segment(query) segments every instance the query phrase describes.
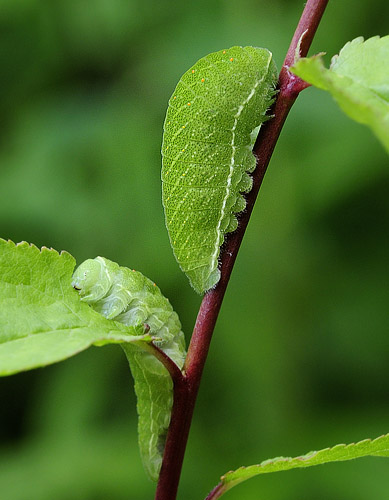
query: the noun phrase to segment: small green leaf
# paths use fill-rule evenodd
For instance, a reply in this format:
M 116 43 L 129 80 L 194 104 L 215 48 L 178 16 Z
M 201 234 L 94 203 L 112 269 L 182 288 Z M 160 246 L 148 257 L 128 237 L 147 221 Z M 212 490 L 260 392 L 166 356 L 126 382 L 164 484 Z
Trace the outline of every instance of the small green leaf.
M 296 468 L 303 468 L 332 462 L 343 461 L 369 456 L 385 457 L 389 457 L 389 433 L 374 440 L 367 439 L 354 444 L 339 444 L 331 448 L 310 452 L 305 455 L 293 458 L 287 457 L 279 457 L 267 460 L 259 464 L 241 468 L 227 473 L 221 477 L 221 481 L 207 497 L 206 500 L 214 500 L 221 497 L 224 493 L 241 482 L 261 474 L 288 470 Z
M 109 343 L 119 343 L 151 341 L 151 336 L 144 334 L 144 326 L 129 327 L 114 321 L 109 321 L 93 310 L 85 303 L 81 302 L 77 293 L 71 285 L 72 274 L 75 264 L 74 258 L 66 252 L 59 254 L 54 250 L 43 247 L 41 251 L 36 247 L 25 242 L 16 245 L 11 241 L 0 240 L 0 375 L 7 375 L 57 362 L 74 355 L 92 345 L 103 345 Z
M 342 110 L 355 121 L 369 125 L 389 153 L 389 35 L 381 38 L 377 36 L 364 41 L 363 37 L 357 38 L 345 45 L 337 56 L 333 56 L 330 69 L 325 69 L 321 55 L 299 59 L 290 69 L 293 73 L 314 86 L 330 92 Z

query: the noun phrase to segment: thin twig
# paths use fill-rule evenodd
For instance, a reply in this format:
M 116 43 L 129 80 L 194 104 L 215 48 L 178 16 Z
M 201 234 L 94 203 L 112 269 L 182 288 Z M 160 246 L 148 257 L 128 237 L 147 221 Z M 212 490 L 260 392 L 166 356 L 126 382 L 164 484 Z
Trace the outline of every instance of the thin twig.
M 216 287 L 206 293 L 201 304 L 189 347 L 184 369 L 185 378 L 174 385 L 174 401 L 171 419 L 155 500 L 175 500 L 189 431 L 195 403 L 215 324 L 238 251 L 245 231 L 260 187 L 277 140 L 290 109 L 304 85 L 299 79 L 289 73 L 288 67 L 293 63 L 299 40 L 304 32 L 300 45 L 300 56 L 306 56 L 319 23 L 329 0 L 308 0 L 297 27 L 280 73 L 278 97 L 271 112 L 275 116 L 263 125 L 253 150 L 258 158 L 256 170 L 253 175 L 253 188 L 247 196 L 247 206 L 239 221 L 238 229 L 226 238 L 221 257 L 221 278 Z

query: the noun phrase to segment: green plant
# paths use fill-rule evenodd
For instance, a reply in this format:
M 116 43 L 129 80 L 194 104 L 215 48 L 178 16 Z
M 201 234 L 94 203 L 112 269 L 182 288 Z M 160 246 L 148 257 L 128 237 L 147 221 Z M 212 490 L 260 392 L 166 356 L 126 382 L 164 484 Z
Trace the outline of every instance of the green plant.
M 247 210 L 241 218 L 238 230 L 231 234 L 223 253 L 220 284 L 206 295 L 203 302 L 184 370 L 185 377 L 176 369 L 175 365 L 154 346 L 152 332 L 147 332 L 143 324 L 127 327 L 97 315 L 85 304 L 80 303 L 70 284 L 74 262 L 68 254 L 59 255 L 46 249 L 41 252 L 25 244 L 16 247 L 11 243 L 3 242 L 2 293 L 8 309 L 2 308 L 5 337 L 6 342 L 2 343 L 4 364 L 1 365 L 3 373 L 7 374 L 63 359 L 93 344 L 100 345 L 107 343 L 142 344 L 147 349 L 151 348 L 169 371 L 175 384 L 175 405 L 165 455 L 165 467 L 162 472 L 156 498 L 173 498 L 177 484 L 193 407 L 212 332 L 236 254 L 271 153 L 286 115 L 298 94 L 306 85 L 303 81 L 293 78 L 286 69 L 293 62 L 298 44 L 302 55 L 306 54 L 314 31 L 312 18 L 303 17 L 280 75 L 280 92 L 273 111 L 274 117 L 261 131 L 256 148 L 259 159 L 254 179 L 254 187 L 247 199 Z M 371 112 L 356 114 L 371 124 L 379 137 L 387 138 L 387 104 L 377 97 L 376 89 L 363 85 L 364 103 L 371 103 Z M 387 437 L 370 443 L 348 448 L 350 458 L 362 449 L 364 454 L 384 455 L 387 451 Z M 317 72 L 325 74 L 324 70 L 317 69 L 317 57 L 312 63 L 306 62 L 304 80 L 310 81 L 309 66 L 312 66 L 313 78 L 318 81 Z M 357 109 L 354 98 L 355 82 L 351 93 L 346 94 L 346 108 Z M 324 8 L 319 2 L 308 2 L 306 13 L 314 4 L 314 9 Z M 232 476 L 227 476 L 223 484 L 225 489 L 233 484 Z M 326 458 L 339 459 L 338 449 Z M 297 62 L 295 72 L 303 71 L 301 62 Z M 331 85 L 326 84 L 338 93 L 336 85 L 330 79 Z M 304 36 L 306 22 L 312 31 Z M 318 22 L 320 14 L 318 9 L 313 21 Z M 388 43 L 385 37 L 374 43 Z M 387 75 L 383 72 L 383 83 L 387 82 Z M 380 94 L 385 95 L 385 88 L 381 86 Z M 257 468 L 250 469 L 252 474 L 257 473 Z M 42 328 L 42 324 L 49 325 L 49 329 Z M 66 335 L 70 328 L 73 336 Z M 377 105 L 382 112 L 376 113 Z M 240 479 L 247 476 L 241 472 Z M 222 486 L 214 495 L 220 494 Z M 355 45 L 363 46 L 360 40 Z M 43 323 L 37 325 L 36 318 Z M 385 68 L 385 62 L 378 67 Z M 25 287 L 34 284 L 33 289 Z M 304 463 L 311 464 L 308 458 Z

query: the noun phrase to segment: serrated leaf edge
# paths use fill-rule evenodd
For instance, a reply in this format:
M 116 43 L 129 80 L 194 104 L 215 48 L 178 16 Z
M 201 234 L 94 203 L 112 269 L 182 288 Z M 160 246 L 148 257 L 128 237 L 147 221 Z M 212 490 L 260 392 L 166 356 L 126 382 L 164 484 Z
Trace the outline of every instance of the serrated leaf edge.
M 300 456 L 294 457 L 277 457 L 265 460 L 259 464 L 239 467 L 238 469 L 230 471 L 221 476 L 220 481 L 216 487 L 212 490 L 206 498 L 206 500 L 215 500 L 233 487 L 262 473 L 280 472 L 297 468 L 302 468 L 349 460 L 371 456 L 382 457 L 387 457 L 382 453 L 389 453 L 389 441 L 385 448 L 374 450 L 374 444 L 389 437 L 388 433 L 373 439 L 369 438 L 355 443 L 345 444 L 339 444 L 316 451 L 312 451 Z M 340 457 L 336 457 L 325 459 L 321 462 L 313 463 L 303 463 L 312 460 L 315 456 L 329 452 L 335 452 L 343 450 L 343 455 Z M 287 467 L 280 470 L 262 470 L 267 466 L 282 463 L 293 462 L 301 462 L 292 464 L 291 467 Z M 347 450 L 359 447 L 363 449 L 358 454 L 354 452 L 351 456 L 347 456 Z M 252 468 L 253 470 L 251 475 L 244 477 L 239 477 L 239 474 L 244 472 Z M 370 444 L 368 450 L 363 448 L 366 444 Z
M 271 464 L 275 464 L 283 462 L 289 462 L 293 460 L 299 460 L 302 462 L 309 460 L 315 457 L 316 455 L 330 451 L 337 451 L 342 449 L 346 452 L 348 448 L 353 448 L 357 446 L 361 446 L 368 443 L 374 444 L 377 441 L 389 436 L 389 434 L 385 434 L 374 439 L 368 438 L 364 440 L 354 443 L 344 444 L 339 444 L 316 451 L 312 451 L 300 456 L 294 457 L 284 457 L 282 456 L 264 460 L 264 461 L 258 464 L 254 464 L 249 466 L 242 466 L 235 470 L 230 471 L 225 474 L 220 478 L 222 481 L 226 479 L 229 474 L 236 473 L 247 469 L 253 467 L 263 467 Z M 351 459 L 358 458 L 358 456 L 349 458 L 337 459 L 331 461 L 343 461 Z M 369 453 L 359 456 L 369 456 L 374 453 Z M 319 464 L 313 464 L 316 465 L 321 465 Z M 389 445 L 388 450 L 389 452 Z

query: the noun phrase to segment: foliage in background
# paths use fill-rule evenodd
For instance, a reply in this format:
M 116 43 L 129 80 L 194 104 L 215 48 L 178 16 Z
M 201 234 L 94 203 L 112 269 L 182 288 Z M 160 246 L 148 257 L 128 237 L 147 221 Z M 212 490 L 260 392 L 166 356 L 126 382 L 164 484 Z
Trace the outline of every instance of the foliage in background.
M 227 468 L 257 461 L 259 456 L 295 455 L 307 448 L 319 449 L 331 442 L 352 441 L 386 432 L 389 411 L 387 370 L 388 336 L 388 257 L 389 174 L 386 155 L 373 136 L 341 114 L 328 95 L 310 88 L 299 97 L 285 127 L 269 169 L 237 263 L 219 321 L 201 389 L 179 494 L 188 500 L 201 498 Z M 0 104 L 3 121 L 0 157 L 0 236 L 68 250 L 81 262 L 84 258 L 100 254 L 139 270 L 156 281 L 180 315 L 184 329 L 189 335 L 199 301 L 176 266 L 164 227 L 159 178 L 162 125 L 168 98 L 182 72 L 204 54 L 237 44 L 270 47 L 279 66 L 302 7 L 301 2 L 230 1 L 200 1 L 190 7 L 169 1 L 147 3 L 134 0 L 100 0 L 88 3 L 56 1 L 46 5 L 34 0 L 9 1 L 2 3 L 0 40 L 2 92 Z M 126 361 L 118 346 L 87 352 L 60 365 L 1 380 L 0 486 L 5 499 L 125 499 L 142 500 L 152 497 L 154 484 L 145 482 L 136 445 L 136 410 Z M 368 496 L 379 498 L 386 484 L 386 463 L 373 460 L 370 466 L 356 462 L 306 471 L 300 474 L 261 478 L 261 493 L 270 500 L 306 497 L 363 500 Z M 330 2 L 311 52 L 337 53 L 346 41 L 362 34 L 366 37 L 387 32 L 388 6 L 386 2 L 347 2 Z M 231 498 L 257 499 L 258 488 L 256 479 L 227 494 Z

